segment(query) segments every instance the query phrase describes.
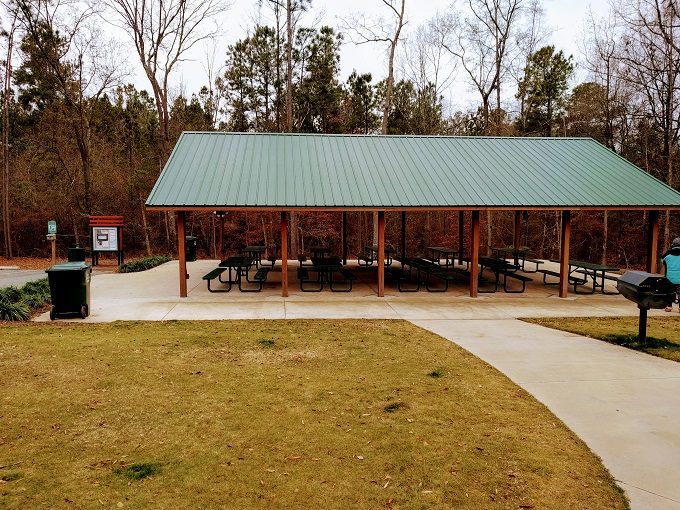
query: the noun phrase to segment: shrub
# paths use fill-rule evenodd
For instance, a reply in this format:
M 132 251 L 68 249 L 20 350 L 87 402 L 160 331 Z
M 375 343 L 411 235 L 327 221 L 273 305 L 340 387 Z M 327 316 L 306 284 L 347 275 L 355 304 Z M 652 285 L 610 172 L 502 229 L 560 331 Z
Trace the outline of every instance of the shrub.
M 155 256 L 138 259 L 133 260 L 119 266 L 119 273 L 129 273 L 145 271 L 153 268 L 172 260 L 169 256 L 161 255 L 163 256 Z
M 42 279 L 37 281 L 27 283 L 20 289 L 12 286 L 6 288 L 0 289 L 0 320 L 7 321 L 25 321 L 30 319 L 32 311 L 36 310 L 41 308 L 50 302 L 50 295 L 48 279 Z
M 22 301 L 8 301 L 4 299 L 0 299 L 0 320 L 7 321 L 25 321 L 30 319 L 31 313 L 30 307 Z

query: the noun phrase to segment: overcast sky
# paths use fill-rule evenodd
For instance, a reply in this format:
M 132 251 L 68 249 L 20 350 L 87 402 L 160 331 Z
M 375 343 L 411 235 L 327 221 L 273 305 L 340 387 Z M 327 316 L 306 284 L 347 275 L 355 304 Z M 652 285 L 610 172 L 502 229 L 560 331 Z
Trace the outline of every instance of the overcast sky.
M 596 15 L 602 16 L 607 14 L 609 9 L 607 0 L 543 0 L 546 17 L 546 24 L 554 29 L 550 42 L 567 55 L 573 54 L 577 62 L 581 59 L 577 41 L 588 9 L 591 8 Z M 216 52 L 216 65 L 221 66 L 225 59 L 225 50 L 228 45 L 245 36 L 252 27 L 257 15 L 257 0 L 232 0 L 233 4 L 224 19 L 220 20 L 222 32 Z M 347 39 L 341 50 L 342 81 L 355 69 L 360 72 L 371 72 L 376 80 L 381 79 L 386 75 L 386 56 L 384 47 L 377 44 L 356 46 Z M 313 0 L 312 12 L 305 21 L 309 24 L 323 12 L 321 23 L 339 27 L 342 19 L 357 11 L 364 12 L 369 16 L 385 15 L 387 11 L 380 0 Z M 190 95 L 207 83 L 206 66 L 206 45 L 199 45 L 192 54 L 193 61 L 184 63 L 174 76 L 173 81 L 177 91 Z M 445 11 L 450 8 L 451 0 L 406 0 L 406 7 L 408 23 L 406 33 L 426 21 L 438 11 Z M 454 108 L 466 109 L 475 104 L 475 96 L 464 82 L 458 82 L 452 86 L 447 98 Z M 133 60 L 136 85 L 141 88 L 150 88 Z M 575 78 L 580 80 L 585 78 L 582 71 Z

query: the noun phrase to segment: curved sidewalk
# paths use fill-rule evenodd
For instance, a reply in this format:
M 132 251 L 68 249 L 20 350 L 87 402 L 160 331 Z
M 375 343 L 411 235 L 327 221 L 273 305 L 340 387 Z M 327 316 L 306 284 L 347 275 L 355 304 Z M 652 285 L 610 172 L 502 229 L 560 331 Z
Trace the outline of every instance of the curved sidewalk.
M 415 324 L 451 340 L 495 367 L 542 402 L 583 440 L 598 455 L 627 494 L 634 510 L 680 510 L 680 364 L 580 336 L 514 320 L 412 320 Z

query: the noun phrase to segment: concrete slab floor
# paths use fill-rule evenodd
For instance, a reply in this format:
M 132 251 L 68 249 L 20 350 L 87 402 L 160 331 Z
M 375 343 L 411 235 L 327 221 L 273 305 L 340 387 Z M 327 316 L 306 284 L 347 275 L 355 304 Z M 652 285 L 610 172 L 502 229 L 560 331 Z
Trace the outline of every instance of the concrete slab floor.
M 526 293 L 510 294 L 502 292 L 481 295 L 475 299 L 468 297 L 466 286 L 462 284 L 452 285 L 447 293 L 430 293 L 423 290 L 415 293 L 400 293 L 393 284 L 388 283 L 385 298 L 377 298 L 376 268 L 356 270 L 359 277 L 351 293 L 335 293 L 326 289 L 319 293 L 300 292 L 296 272 L 297 262 L 289 265 L 289 297 L 283 299 L 280 294 L 280 267 L 273 271 L 261 293 L 241 293 L 235 286 L 229 293 L 210 293 L 201 277 L 217 265 L 218 261 L 202 260 L 189 263 L 188 298 L 178 298 L 178 266 L 176 260 L 149 271 L 129 274 L 105 273 L 94 274 L 91 283 L 91 313 L 86 322 L 108 322 L 118 320 L 164 320 L 189 318 L 197 320 L 272 318 L 323 318 L 446 319 L 507 319 L 519 317 L 637 315 L 637 307 L 620 296 L 590 295 L 571 295 L 566 299 L 557 299 L 555 286 L 544 286 L 539 275 L 534 275 L 535 281 L 528 284 Z M 47 313 L 36 319 L 40 321 L 50 320 Z M 217 282 L 213 288 L 221 286 Z
M 388 284 L 385 298 L 377 298 L 374 271 L 358 270 L 359 278 L 352 293 L 304 293 L 299 291 L 294 262 L 289 266 L 289 298 L 280 297 L 280 272 L 273 272 L 262 293 L 240 293 L 235 287 L 230 293 L 209 293 L 201 276 L 217 265 L 216 261 L 189 262 L 188 298 L 178 298 L 178 266 L 172 262 L 146 272 L 131 274 L 95 274 L 91 284 L 91 315 L 85 322 L 106 322 L 118 320 L 170 320 L 372 318 L 409 320 L 457 343 L 494 366 L 532 394 L 562 420 L 598 454 L 627 493 L 634 509 L 680 510 L 680 485 L 676 481 L 680 465 L 680 365 L 600 342 L 518 321 L 518 317 L 591 316 L 637 315 L 637 308 L 620 296 L 590 295 L 570 295 L 568 299 L 557 299 L 555 287 L 545 286 L 537 276 L 524 294 L 483 294 L 477 299 L 469 298 L 465 285 L 455 285 L 447 293 L 399 293 L 394 286 Z M 49 321 L 48 313 L 36 320 Z M 666 315 L 657 310 L 650 315 Z

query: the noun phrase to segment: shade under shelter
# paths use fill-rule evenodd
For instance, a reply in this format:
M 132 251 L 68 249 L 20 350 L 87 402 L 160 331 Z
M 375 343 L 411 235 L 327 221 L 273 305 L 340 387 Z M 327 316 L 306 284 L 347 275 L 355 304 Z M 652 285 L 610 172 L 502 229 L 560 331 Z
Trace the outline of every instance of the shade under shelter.
M 283 295 L 287 295 L 287 213 L 294 211 L 377 211 L 379 260 L 384 256 L 384 211 L 414 211 L 445 210 L 472 211 L 470 294 L 477 295 L 477 260 L 480 242 L 479 215 L 484 210 L 549 210 L 562 212 L 561 275 L 560 296 L 567 295 L 567 263 L 569 256 L 570 212 L 576 210 L 632 210 L 649 211 L 648 270 L 655 270 L 659 210 L 680 210 L 680 193 L 590 138 L 547 138 L 284 134 L 205 132 L 185 132 L 181 136 L 146 202 L 148 210 L 172 211 L 177 214 L 178 239 L 184 238 L 184 214 L 189 211 L 279 211 L 281 215 L 282 243 Z M 180 295 L 186 296 L 186 266 L 183 243 L 178 243 L 180 263 Z M 382 264 L 378 264 L 379 295 L 383 295 L 384 279 Z

